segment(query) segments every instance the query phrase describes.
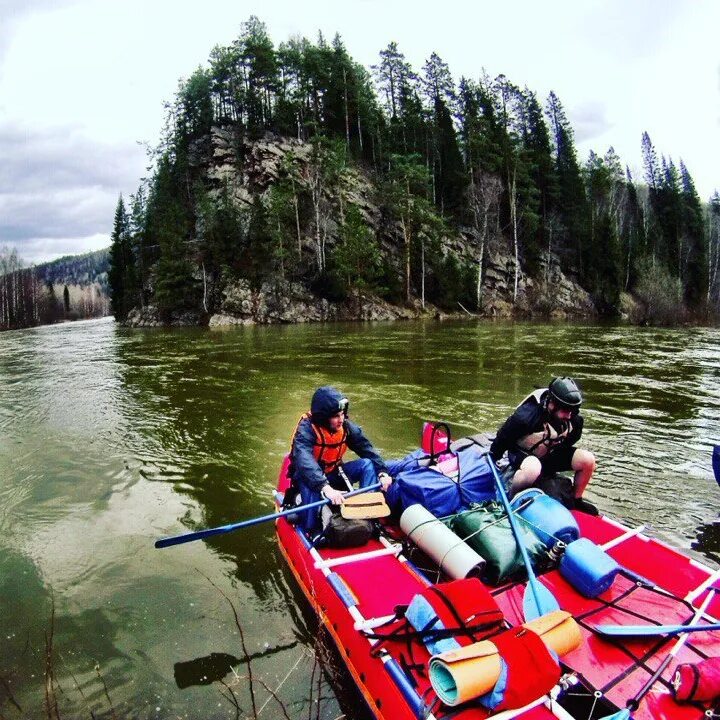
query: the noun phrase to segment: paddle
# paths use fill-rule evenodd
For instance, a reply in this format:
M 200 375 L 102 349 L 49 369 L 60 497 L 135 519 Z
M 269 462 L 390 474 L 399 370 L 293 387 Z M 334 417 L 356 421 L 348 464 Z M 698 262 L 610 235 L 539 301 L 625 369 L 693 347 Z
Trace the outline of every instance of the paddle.
M 712 464 L 714 475 L 716 481 L 720 486 L 720 445 L 716 445 L 713 449 L 712 460 Z
M 532 620 L 560 608 L 556 599 L 552 594 L 536 577 L 529 558 L 516 521 L 504 488 L 502 480 L 492 459 L 488 456 L 488 462 L 493 472 L 498 493 L 507 514 L 514 537 L 521 554 L 528 576 L 528 580 L 523 599 L 523 612 L 526 621 Z
M 637 694 L 626 703 L 626 708 L 617 712 L 612 715 L 599 719 L 601 720 L 632 720 L 632 716 L 631 711 L 637 710 L 642 699 L 649 691 L 684 645 L 689 637 L 688 629 L 693 627 L 698 622 L 705 612 L 711 601 L 717 588 L 712 586 L 701 606 L 696 611 L 688 626 L 684 626 L 685 634 L 678 640 L 650 678 Z
M 155 548 L 162 548 L 185 543 L 233 531 L 238 529 L 252 526 L 307 510 L 323 506 L 329 503 L 330 499 L 324 499 L 281 511 L 223 526 L 196 531 L 157 540 L 154 544 Z M 375 484 L 346 493 L 344 497 L 351 497 L 363 493 L 381 488 L 380 482 Z
M 607 636 L 625 636 L 646 637 L 666 634 L 671 635 L 692 632 L 720 630 L 720 623 L 704 625 L 624 625 L 597 625 L 592 628 L 597 633 Z

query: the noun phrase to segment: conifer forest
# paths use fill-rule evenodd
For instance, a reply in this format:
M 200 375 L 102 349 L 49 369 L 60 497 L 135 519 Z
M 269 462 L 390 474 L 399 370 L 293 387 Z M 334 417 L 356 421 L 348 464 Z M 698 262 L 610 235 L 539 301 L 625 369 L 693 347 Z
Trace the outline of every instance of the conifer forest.
M 253 287 L 281 280 L 302 283 L 320 296 L 340 300 L 362 290 L 401 305 L 421 299 L 444 309 L 483 312 L 483 272 L 490 248 L 507 254 L 513 276 L 512 299 L 517 297 L 519 277 L 536 278 L 536 307 L 552 306 L 552 271 L 555 266 L 589 293 L 599 315 L 618 316 L 624 294 L 637 298 L 645 309 L 640 321 L 673 323 L 711 318 L 719 303 L 720 195 L 700 199 L 689 169 L 667 149 L 655 147 L 648 132 L 642 135 L 643 177 L 634 177 L 611 146 L 579 160 L 571 125 L 560 98 L 553 91 L 544 99 L 503 75 L 454 78 L 444 60 L 433 52 L 421 68 L 412 68 L 396 43 L 390 41 L 370 68 L 355 63 L 338 35 L 333 40 L 293 37 L 275 47 L 263 22 L 252 16 L 231 45 L 213 47 L 207 63 L 180 82 L 175 97 L 166 105 L 167 121 L 162 137 L 152 152 L 152 172 L 126 203 L 121 196 L 114 216 L 109 277 L 114 315 L 123 320 L 132 308 L 153 304 L 166 316 L 190 310 L 207 316 L 217 309 L 226 285 L 243 278 Z M 250 140 L 288 137 L 308 150 L 304 155 L 285 153 L 275 180 L 266 186 L 250 186 L 250 201 L 236 202 L 229 179 L 210 178 L 198 161 L 215 127 L 225 129 L 234 137 L 235 162 L 241 168 Z M 382 221 L 373 226 L 354 194 L 352 177 L 366 179 Z

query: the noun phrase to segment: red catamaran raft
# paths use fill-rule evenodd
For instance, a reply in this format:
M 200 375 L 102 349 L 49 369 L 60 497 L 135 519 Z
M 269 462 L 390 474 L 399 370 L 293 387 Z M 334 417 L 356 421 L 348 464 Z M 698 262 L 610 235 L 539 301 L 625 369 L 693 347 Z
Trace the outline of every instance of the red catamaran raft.
M 391 720 L 446 717 L 461 720 L 522 717 L 527 720 L 562 718 L 569 720 L 601 720 L 619 711 L 643 688 L 676 643 L 677 636 L 603 637 L 593 629 L 598 625 L 688 624 L 706 599 L 706 612 L 699 624 L 713 623 L 720 614 L 720 594 L 713 591 L 720 574 L 642 532 L 643 528 L 629 529 L 609 518 L 573 513 L 582 537 L 599 545 L 628 572 L 619 574 L 607 591 L 592 599 L 583 596 L 555 569 L 542 574 L 540 582 L 556 597 L 561 609 L 570 612 L 581 629 L 582 641 L 578 648 L 561 658 L 562 677 L 557 685 L 547 694 L 522 706 L 493 714 L 475 701 L 448 708 L 438 700 L 428 678 L 427 665 L 430 655 L 421 641 L 377 639 L 398 606 L 408 605 L 416 595 L 443 577 L 437 572 L 427 572 L 425 556 L 420 571 L 404 535 L 397 526 L 385 525 L 383 534 L 359 549 L 314 548 L 300 529 L 281 517 L 276 526 L 280 549 L 303 592 L 332 637 L 352 677 L 376 717 Z M 720 655 L 720 639 L 716 631 L 694 631 L 631 715 L 636 720 L 695 720 L 720 716 L 718 704 L 676 704 L 669 682 L 680 663 L 697 663 Z M 512 582 L 490 590 L 510 626 L 522 626 L 525 582 Z M 286 459 L 280 473 L 276 500 L 279 506 L 289 484 Z M 534 671 L 531 661 L 525 671 L 530 677 Z

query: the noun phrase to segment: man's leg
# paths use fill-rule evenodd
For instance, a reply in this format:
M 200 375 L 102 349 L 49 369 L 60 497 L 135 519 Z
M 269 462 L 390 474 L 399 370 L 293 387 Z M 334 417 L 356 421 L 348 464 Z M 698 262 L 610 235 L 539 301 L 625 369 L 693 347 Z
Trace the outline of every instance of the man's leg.
M 318 507 L 298 513 L 298 523 L 307 533 L 312 533 L 320 527 L 319 511 Z M 312 490 L 301 483 L 300 486 L 300 492 L 303 506 L 321 500 L 322 498 L 320 493 Z
M 575 472 L 573 484 L 575 500 L 581 498 L 591 479 L 596 467 L 596 461 L 595 456 L 591 452 L 581 449 L 576 449 L 572 457 L 571 468 Z
M 524 459 L 515 473 L 512 479 L 510 487 L 510 495 L 513 496 L 517 493 L 533 485 L 540 476 L 542 468 L 540 461 L 537 457 L 530 455 Z
M 357 483 L 360 488 L 368 487 L 378 482 L 376 471 L 370 459 L 362 458 L 343 463 L 342 468 L 351 483 L 353 484 Z

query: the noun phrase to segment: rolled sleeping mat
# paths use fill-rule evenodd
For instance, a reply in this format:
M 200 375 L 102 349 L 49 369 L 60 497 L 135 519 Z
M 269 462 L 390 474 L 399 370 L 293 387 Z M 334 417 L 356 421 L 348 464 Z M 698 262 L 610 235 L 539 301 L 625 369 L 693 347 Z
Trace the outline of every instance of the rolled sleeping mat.
M 620 569 L 619 564 L 601 548 L 587 538 L 579 538 L 567 546 L 560 562 L 560 572 L 564 579 L 583 595 L 588 598 L 594 598 L 609 589 Z
M 703 660 L 698 663 L 685 663 L 678 665 L 672 679 L 673 694 L 678 703 L 707 702 L 720 698 L 720 657 L 714 657 Z
M 562 503 L 547 495 L 541 489 L 532 487 L 520 492 L 514 496 L 510 506 L 528 524 L 549 550 L 559 541 L 563 541 L 566 545 L 580 538 L 579 526 L 572 514 Z
M 500 677 L 502 665 L 498 649 L 491 640 L 485 640 L 456 650 L 448 651 L 432 657 L 429 662 L 429 678 L 435 692 L 445 705 L 455 706 L 482 696 L 493 690 Z M 560 657 L 580 646 L 582 639 L 579 627 L 569 612 L 557 610 L 523 624 L 527 628 L 536 633 L 547 647 Z
M 472 577 L 481 578 L 486 561 L 423 506 L 419 504 L 412 504 L 401 514 L 400 526 L 407 537 L 440 566 L 441 570 L 452 579 L 456 580 Z

